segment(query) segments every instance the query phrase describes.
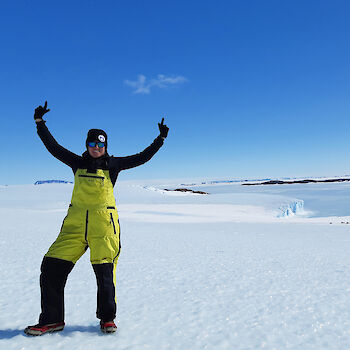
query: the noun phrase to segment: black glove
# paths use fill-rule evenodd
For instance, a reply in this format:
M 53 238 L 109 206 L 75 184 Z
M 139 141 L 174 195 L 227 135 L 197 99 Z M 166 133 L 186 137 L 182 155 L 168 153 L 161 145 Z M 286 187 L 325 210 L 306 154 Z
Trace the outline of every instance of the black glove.
M 34 118 L 36 122 L 42 121 L 43 120 L 42 118 L 44 115 L 45 114 L 51 110 L 49 109 L 47 109 L 47 101 L 45 101 L 45 103 L 44 107 L 40 106 L 39 106 L 35 109 Z
M 164 140 L 167 137 L 169 129 L 167 126 L 168 125 L 162 124 L 164 123 L 164 119 L 163 117 L 161 123 L 158 123 L 158 126 L 160 131 L 160 135 Z

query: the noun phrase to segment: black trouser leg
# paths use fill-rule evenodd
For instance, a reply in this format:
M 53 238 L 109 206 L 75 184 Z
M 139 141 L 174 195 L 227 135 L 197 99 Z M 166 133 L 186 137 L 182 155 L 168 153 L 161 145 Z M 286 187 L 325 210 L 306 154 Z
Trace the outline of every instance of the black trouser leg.
M 96 277 L 98 290 L 97 293 L 97 310 L 96 314 L 98 318 L 104 321 L 111 321 L 115 319 L 116 315 L 115 289 L 114 278 L 114 264 L 110 263 L 106 263 L 102 264 L 92 264 Z
M 68 275 L 75 265 L 72 262 L 60 259 L 48 257 L 44 257 L 41 267 L 40 283 L 41 291 L 41 307 L 42 311 L 39 318 L 39 324 L 44 325 L 64 321 L 64 289 Z

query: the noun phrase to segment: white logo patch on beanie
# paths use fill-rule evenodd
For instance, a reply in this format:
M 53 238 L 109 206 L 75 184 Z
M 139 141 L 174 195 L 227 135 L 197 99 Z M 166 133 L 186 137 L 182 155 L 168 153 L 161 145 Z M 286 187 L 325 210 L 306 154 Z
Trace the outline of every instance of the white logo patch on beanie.
M 99 135 L 98 138 L 99 141 L 101 142 L 105 142 L 105 137 L 103 135 Z

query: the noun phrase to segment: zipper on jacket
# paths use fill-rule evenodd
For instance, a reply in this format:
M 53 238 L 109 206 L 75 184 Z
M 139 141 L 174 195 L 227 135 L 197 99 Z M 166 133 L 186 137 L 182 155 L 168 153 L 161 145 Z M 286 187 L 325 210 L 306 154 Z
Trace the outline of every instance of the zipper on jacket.
M 121 232 L 119 218 L 118 219 L 119 235 L 119 249 L 117 255 L 114 257 L 113 262 L 114 263 L 116 259 L 117 259 L 120 254 L 121 248 L 121 236 L 120 238 Z
M 85 239 L 87 242 L 87 238 L 88 224 L 88 209 L 86 212 L 86 220 L 85 235 Z
M 111 221 L 113 225 L 114 233 L 115 234 L 116 234 L 116 230 L 114 220 L 112 214 L 113 213 L 110 213 Z
M 77 176 L 79 177 L 94 178 L 100 179 L 104 180 L 106 178 L 102 176 L 92 175 L 85 175 L 81 174 Z

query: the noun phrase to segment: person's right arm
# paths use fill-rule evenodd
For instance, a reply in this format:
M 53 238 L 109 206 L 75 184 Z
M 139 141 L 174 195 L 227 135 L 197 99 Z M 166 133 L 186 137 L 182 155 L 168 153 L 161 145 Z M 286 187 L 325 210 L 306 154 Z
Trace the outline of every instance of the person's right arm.
M 37 125 L 37 132 L 40 138 L 49 152 L 56 158 L 72 168 L 73 170 L 77 168 L 80 157 L 72 152 L 59 145 L 50 132 L 45 124 L 46 122 L 42 119 L 43 115 L 50 111 L 47 107 L 47 103 L 46 101 L 44 107 L 40 106 L 35 109 L 34 118 Z

